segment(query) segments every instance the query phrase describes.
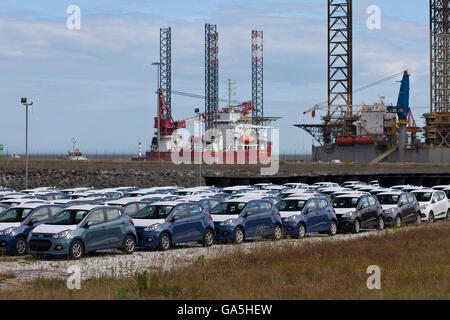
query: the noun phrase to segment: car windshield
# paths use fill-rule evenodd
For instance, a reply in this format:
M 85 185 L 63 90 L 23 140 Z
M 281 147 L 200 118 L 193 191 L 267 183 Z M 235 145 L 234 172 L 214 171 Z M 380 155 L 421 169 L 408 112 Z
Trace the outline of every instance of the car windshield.
M 0 213 L 0 222 L 22 222 L 30 213 L 33 209 L 25 208 L 11 208 L 9 209 L 4 211 Z
M 397 204 L 399 199 L 399 195 L 378 195 L 377 197 L 381 205 L 395 205 Z
M 359 198 L 357 197 L 345 197 L 339 198 L 340 197 L 333 199 L 333 207 L 336 208 L 356 208 Z
M 244 202 L 224 202 L 220 204 L 219 204 L 215 207 L 213 209 L 210 213 L 211 214 L 239 214 L 245 206 L 247 204 Z
M 428 202 L 430 201 L 432 196 L 432 192 L 414 192 L 415 195 L 418 202 Z
M 46 222 L 46 224 L 53 225 L 75 225 L 80 223 L 88 213 L 90 211 L 86 210 L 65 210 L 55 215 Z
M 303 208 L 306 202 L 306 200 L 282 200 L 276 204 L 277 209 L 280 211 L 301 211 Z
M 177 195 L 181 196 L 192 195 L 193 192 L 187 191 L 180 191 L 176 192 L 173 194 Z
M 145 207 L 136 214 L 133 218 L 136 219 L 163 219 L 167 218 L 174 207 L 175 206 L 163 205 L 151 205 Z

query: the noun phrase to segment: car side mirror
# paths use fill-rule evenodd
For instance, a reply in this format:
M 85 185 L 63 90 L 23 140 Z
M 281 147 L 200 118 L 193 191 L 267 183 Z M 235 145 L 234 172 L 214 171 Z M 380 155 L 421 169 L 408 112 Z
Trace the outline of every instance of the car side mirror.
M 29 223 L 29 225 L 33 225 L 39 222 L 38 221 L 37 219 L 31 219 Z
M 88 221 L 85 225 L 84 227 L 86 228 L 90 228 L 94 223 L 93 221 Z
M 243 215 L 243 217 L 246 217 L 251 216 L 252 212 L 250 211 L 246 211 Z
M 173 222 L 177 221 L 178 219 L 179 221 L 179 216 L 174 215 L 171 219 L 170 221 Z
M 436 200 L 434 199 L 430 202 L 433 204 L 437 203 L 436 202 Z

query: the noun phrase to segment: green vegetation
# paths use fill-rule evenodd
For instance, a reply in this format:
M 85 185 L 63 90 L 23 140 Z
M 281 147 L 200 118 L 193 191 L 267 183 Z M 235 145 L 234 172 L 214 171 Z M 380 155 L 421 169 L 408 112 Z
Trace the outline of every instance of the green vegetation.
M 199 259 L 191 265 L 182 267 L 168 272 L 149 270 L 124 279 L 115 279 L 103 277 L 82 282 L 80 290 L 69 291 L 64 280 L 47 280 L 41 279 L 27 283 L 16 290 L 0 290 L 0 299 L 450 299 L 448 280 L 450 276 L 450 223 L 442 222 L 397 230 L 378 237 L 362 237 L 355 240 L 341 241 L 319 241 L 299 246 L 288 244 L 282 248 L 272 247 L 270 241 L 249 252 L 244 252 L 238 245 L 231 254 L 212 259 Z M 366 271 L 369 265 L 378 265 L 381 269 L 381 290 L 367 290 L 366 281 L 369 276 Z

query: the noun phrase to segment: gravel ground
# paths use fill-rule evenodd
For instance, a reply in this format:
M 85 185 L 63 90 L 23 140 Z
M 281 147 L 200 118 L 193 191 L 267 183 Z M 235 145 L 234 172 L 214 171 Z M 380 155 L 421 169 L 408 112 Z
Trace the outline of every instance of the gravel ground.
M 358 234 L 340 234 L 332 238 L 325 235 L 311 235 L 302 240 L 292 239 L 286 239 L 276 242 L 265 240 L 247 242 L 238 246 L 229 244 L 217 244 L 205 249 L 200 245 L 189 245 L 177 246 L 168 252 L 137 250 L 133 255 L 124 255 L 117 251 L 105 250 L 90 255 L 78 261 L 67 260 L 66 258 L 48 257 L 37 259 L 27 256 L 19 258 L 15 257 L 0 257 L 0 288 L 4 289 L 19 286 L 21 282 L 28 281 L 39 278 L 66 278 L 70 275 L 68 271 L 69 266 L 75 265 L 80 267 L 82 280 L 103 276 L 122 277 L 132 276 L 136 271 L 169 270 L 189 264 L 203 258 L 208 259 L 229 254 L 238 248 L 248 252 L 256 247 L 265 246 L 281 247 L 287 244 L 302 245 L 319 241 L 346 241 L 369 236 L 379 236 L 394 230 L 389 229 L 382 232 L 372 231 L 362 232 Z

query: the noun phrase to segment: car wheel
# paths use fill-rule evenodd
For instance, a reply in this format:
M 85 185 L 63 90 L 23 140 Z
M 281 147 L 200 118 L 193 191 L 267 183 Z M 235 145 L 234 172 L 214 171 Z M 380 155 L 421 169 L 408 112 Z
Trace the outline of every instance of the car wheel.
M 159 243 L 159 249 L 163 251 L 166 251 L 170 249 L 172 245 L 171 240 L 171 239 L 168 233 L 164 233 L 160 236 Z
M 71 245 L 69 251 L 70 258 L 74 260 L 77 260 L 83 257 L 84 253 L 84 247 L 82 243 L 78 240 L 75 240 Z
M 397 215 L 395 219 L 395 226 L 398 228 L 400 228 L 402 224 L 402 220 L 400 216 L 401 215 Z
M 136 247 L 136 242 L 134 237 L 130 235 L 127 235 L 124 240 L 123 243 L 122 248 L 122 252 L 128 254 L 132 254 L 134 251 Z
M 335 236 L 337 232 L 337 225 L 335 221 L 331 221 L 330 224 L 329 231 L 328 229 L 328 234 L 331 236 Z
M 237 228 L 234 233 L 233 239 L 233 243 L 238 244 L 244 242 L 245 236 L 244 237 L 244 232 L 242 228 Z
M 435 213 L 431 212 L 429 214 L 429 220 L 428 218 L 429 222 L 434 222 L 434 214 Z
M 416 224 L 419 225 L 420 225 L 422 221 L 421 212 L 418 212 L 416 216 Z
M 272 231 L 272 240 L 277 241 L 281 239 L 282 237 L 282 230 L 281 226 L 277 225 L 275 225 Z
M 352 227 L 352 232 L 356 234 L 360 232 L 360 226 L 361 228 L 360 221 L 357 219 L 355 219 Z
M 26 254 L 27 252 L 27 247 L 26 240 L 23 238 L 17 238 L 14 244 L 13 254 L 16 256 L 22 256 Z
M 379 217 L 377 221 L 377 229 L 380 231 L 384 230 L 384 221 L 383 217 Z
M 213 231 L 212 231 L 208 229 L 205 233 L 204 236 L 202 243 L 202 244 L 204 247 L 208 247 L 212 246 L 212 245 L 214 241 L 214 235 Z
M 297 238 L 300 239 L 304 238 L 306 235 L 306 229 L 304 224 L 302 223 L 300 224 L 299 224 L 297 232 Z

